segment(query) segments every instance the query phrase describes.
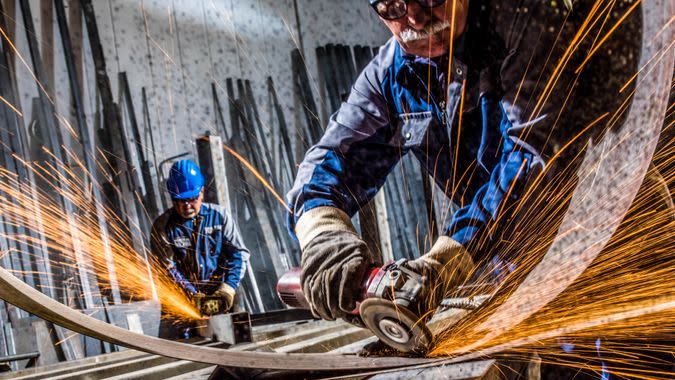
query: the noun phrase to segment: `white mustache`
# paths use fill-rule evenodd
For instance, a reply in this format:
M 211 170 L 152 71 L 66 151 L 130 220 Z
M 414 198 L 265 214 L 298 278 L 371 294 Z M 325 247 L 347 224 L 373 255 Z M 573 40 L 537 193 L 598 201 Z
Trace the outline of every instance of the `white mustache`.
M 449 21 L 437 21 L 426 26 L 421 30 L 416 30 L 409 27 L 399 33 L 399 38 L 405 43 L 419 40 L 426 39 L 435 34 L 446 29 L 450 28 L 451 25 Z

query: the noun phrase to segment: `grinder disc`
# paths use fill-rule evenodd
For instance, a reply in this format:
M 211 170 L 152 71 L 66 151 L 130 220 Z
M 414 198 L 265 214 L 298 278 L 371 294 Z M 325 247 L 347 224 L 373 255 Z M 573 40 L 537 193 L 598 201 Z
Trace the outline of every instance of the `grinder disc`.
M 360 303 L 359 313 L 364 323 L 373 333 L 385 343 L 391 347 L 403 353 L 410 353 L 412 352 L 422 354 L 426 352 L 430 345 L 432 340 L 432 334 L 423 322 L 413 313 L 409 310 L 390 301 L 378 298 L 369 298 Z

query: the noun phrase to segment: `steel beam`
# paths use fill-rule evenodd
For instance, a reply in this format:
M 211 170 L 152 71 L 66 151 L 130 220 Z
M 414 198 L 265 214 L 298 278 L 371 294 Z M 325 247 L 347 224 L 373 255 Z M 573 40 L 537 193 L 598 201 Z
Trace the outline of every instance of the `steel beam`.
M 293 75 L 293 83 L 294 103 L 296 111 L 296 124 L 302 124 L 302 129 L 296 131 L 299 143 L 296 144 L 296 149 L 297 155 L 294 156 L 296 161 L 301 160 L 304 153 L 311 145 L 317 142 L 321 136 L 322 126 L 321 128 L 318 109 L 312 92 L 305 62 L 298 49 L 294 49 L 291 53 L 291 63 Z M 300 115 L 304 115 L 304 120 Z
M 142 99 L 142 109 L 144 128 L 144 135 L 150 142 L 150 147 L 153 159 L 153 168 L 155 171 L 155 177 L 158 181 L 157 186 L 158 191 L 160 191 L 163 184 L 158 182 L 161 177 L 157 165 L 158 162 L 156 152 L 151 120 L 149 110 L 146 91 L 145 87 L 142 87 L 141 91 Z M 148 196 L 152 196 L 155 200 L 154 202 L 157 208 L 158 214 L 160 209 L 157 201 L 158 193 L 153 191 L 152 193 L 148 193 Z M 164 204 L 162 209 L 166 209 L 169 205 Z M 159 200 L 163 199 L 160 195 Z

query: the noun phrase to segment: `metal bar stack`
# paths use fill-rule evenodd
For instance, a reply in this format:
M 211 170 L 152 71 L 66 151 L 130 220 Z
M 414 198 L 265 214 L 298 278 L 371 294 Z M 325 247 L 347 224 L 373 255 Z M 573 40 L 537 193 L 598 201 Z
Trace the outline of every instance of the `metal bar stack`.
M 276 296 L 276 278 L 294 264 L 298 253 L 293 252 L 294 246 L 284 229 L 284 208 L 265 187 L 259 178 L 231 153 L 238 153 L 266 179 L 274 189 L 281 191 L 281 179 L 272 175 L 278 164 L 272 160 L 272 154 L 265 129 L 271 134 L 276 132 L 264 127 L 260 117 L 250 81 L 227 78 L 226 83 L 226 92 L 229 110 L 229 129 L 225 124 L 218 92 L 214 85 L 212 89 L 216 111 L 216 122 L 224 135 L 230 137 L 223 143 L 227 148 L 224 153 L 225 169 L 227 176 L 227 190 L 230 210 L 240 226 L 246 226 L 242 231 L 243 238 L 252 253 L 251 261 L 252 275 L 244 283 L 249 303 L 257 312 L 281 307 Z
M 291 53 L 291 60 L 293 79 L 294 109 L 296 109 L 295 116 L 296 132 L 298 143 L 296 144 L 295 157 L 296 163 L 301 160 L 305 152 L 310 146 L 318 141 L 322 134 L 323 130 L 318 108 L 315 101 L 304 58 L 298 49 L 294 49 Z

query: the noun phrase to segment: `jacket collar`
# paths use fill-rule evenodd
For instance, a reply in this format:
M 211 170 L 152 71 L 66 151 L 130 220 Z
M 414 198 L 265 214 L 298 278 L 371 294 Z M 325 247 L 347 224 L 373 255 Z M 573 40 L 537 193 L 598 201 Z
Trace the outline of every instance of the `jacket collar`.
M 433 81 L 439 81 L 444 82 L 447 80 L 449 60 L 449 53 L 439 57 L 431 58 L 422 57 L 404 52 L 399 43 L 396 42 L 394 61 L 394 73 L 396 80 L 402 83 L 410 83 L 418 77 L 423 79 L 426 84 L 429 78 Z M 465 68 L 464 59 L 464 44 L 469 27 L 467 24 L 467 30 L 455 42 L 452 63 L 453 70 L 449 70 L 454 79 L 456 75 L 457 67 Z
M 176 210 L 175 207 L 171 207 L 170 212 L 170 220 L 174 222 L 175 223 L 181 223 L 179 224 L 185 223 L 185 222 L 190 219 L 185 219 L 180 216 Z M 196 217 L 204 217 L 208 215 L 209 209 L 206 207 L 204 202 L 202 202 L 202 204 L 198 213 Z

